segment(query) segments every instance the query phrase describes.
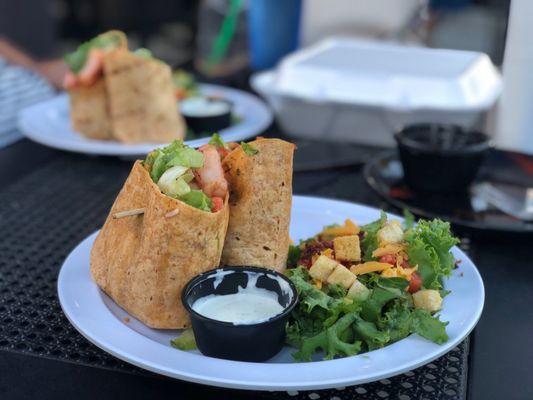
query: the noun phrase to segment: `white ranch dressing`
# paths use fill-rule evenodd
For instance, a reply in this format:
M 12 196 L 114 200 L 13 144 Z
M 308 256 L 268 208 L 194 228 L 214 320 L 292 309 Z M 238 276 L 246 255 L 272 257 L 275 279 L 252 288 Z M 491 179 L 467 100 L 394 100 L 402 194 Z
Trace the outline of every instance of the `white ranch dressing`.
M 217 288 L 223 280 L 225 276 L 231 274 L 235 272 L 229 270 L 225 271 L 221 269 L 217 269 L 216 272 L 215 281 L 214 279 L 213 286 L 216 291 Z
M 193 117 L 208 117 L 220 115 L 227 113 L 231 110 L 231 106 L 225 101 L 213 99 L 202 97 L 194 97 L 182 101 L 180 106 L 181 112 L 185 115 Z
M 198 299 L 192 304 L 192 309 L 203 316 L 220 321 L 230 322 L 236 325 L 254 324 L 265 321 L 283 312 L 284 307 L 279 304 L 277 293 L 263 288 L 258 288 L 256 285 L 258 278 L 264 274 L 245 272 L 248 276 L 248 281 L 245 288 L 239 287 L 237 293 L 225 295 L 212 294 Z M 290 292 L 288 284 L 282 279 L 269 275 L 268 277 L 278 281 L 284 293 Z M 214 283 L 218 286 L 223 279 L 230 271 L 220 271 L 222 276 L 217 276 Z

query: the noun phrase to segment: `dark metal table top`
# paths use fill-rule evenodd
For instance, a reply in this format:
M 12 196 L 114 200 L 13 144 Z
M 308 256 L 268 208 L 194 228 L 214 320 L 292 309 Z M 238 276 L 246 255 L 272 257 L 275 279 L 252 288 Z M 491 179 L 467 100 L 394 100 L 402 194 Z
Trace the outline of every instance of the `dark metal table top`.
M 470 251 L 477 263 L 486 287 L 486 303 L 484 312 L 478 326 L 471 337 L 468 376 L 467 399 L 533 399 L 533 381 L 528 377 L 533 353 L 533 347 L 528 344 L 533 328 L 533 312 L 531 306 L 533 299 L 533 267 L 530 257 L 533 242 L 529 239 L 506 237 L 479 237 L 474 233 L 462 233 L 469 238 Z M 81 363 L 70 363 L 67 356 L 63 362 L 56 357 L 38 357 L 16 351 L 0 350 L 0 399 L 34 398 L 148 398 L 169 394 L 178 399 L 202 398 L 207 399 L 238 399 L 257 398 L 257 393 L 225 390 L 196 385 L 147 374 L 117 369 L 111 365 L 97 368 Z M 295 164 L 294 193 L 344 199 L 380 207 L 388 207 L 364 182 L 361 172 L 361 162 L 376 154 L 378 150 L 360 146 L 332 145 L 312 143 L 298 143 L 300 149 Z M 116 179 L 121 182 L 128 170 L 129 163 L 115 159 L 72 155 L 48 149 L 24 140 L 0 151 L 0 194 L 31 174 L 40 179 L 46 179 L 34 172 L 58 162 L 66 170 L 74 163 L 87 163 L 88 159 L 97 161 L 105 168 L 105 164 L 124 164 L 123 171 Z M 1 233 L 0 249 L 13 245 L 8 230 Z M 32 225 L 37 218 L 28 209 L 27 222 L 27 236 L 32 238 Z M 103 218 L 102 211 L 95 205 L 94 218 Z M 0 253 L 0 261 L 13 262 L 14 267 L 21 267 L 19 260 L 4 260 Z M 32 196 L 32 187 L 22 190 L 23 195 Z M 23 288 L 12 294 L 23 298 Z M 51 242 L 50 258 L 55 251 Z M 431 399 L 431 391 L 423 396 Z M 51 283 L 42 282 L 43 288 Z

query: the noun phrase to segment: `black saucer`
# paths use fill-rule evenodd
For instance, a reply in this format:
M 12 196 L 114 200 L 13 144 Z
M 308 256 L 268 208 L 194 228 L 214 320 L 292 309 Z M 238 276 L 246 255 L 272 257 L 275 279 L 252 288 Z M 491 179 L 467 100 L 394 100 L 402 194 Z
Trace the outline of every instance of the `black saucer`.
M 461 194 L 427 194 L 417 193 L 408 187 L 403 178 L 403 169 L 396 151 L 390 151 L 375 158 L 366 164 L 364 170 L 364 176 L 366 181 L 377 193 L 394 206 L 400 209 L 406 209 L 417 216 L 424 218 L 439 218 L 449 221 L 457 227 L 494 232 L 505 232 L 521 234 L 533 234 L 533 222 L 525 222 L 508 215 L 492 207 L 483 206 L 484 201 L 476 196 L 471 190 Z M 533 187 L 533 158 L 515 153 L 494 150 L 490 153 L 482 167 L 476 182 L 487 182 L 502 183 L 520 187 Z

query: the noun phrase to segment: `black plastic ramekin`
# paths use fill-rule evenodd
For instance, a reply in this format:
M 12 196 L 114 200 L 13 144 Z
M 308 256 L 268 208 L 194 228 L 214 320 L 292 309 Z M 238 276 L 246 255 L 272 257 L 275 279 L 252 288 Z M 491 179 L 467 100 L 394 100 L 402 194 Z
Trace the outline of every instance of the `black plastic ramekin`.
M 184 306 L 190 314 L 192 326 L 198 348 L 205 356 L 234 360 L 259 362 L 268 360 L 278 353 L 283 347 L 285 340 L 285 328 L 291 312 L 297 303 L 298 297 L 294 284 L 286 277 L 279 273 L 268 269 L 255 267 L 227 267 L 209 271 L 195 277 L 187 284 L 182 292 L 182 301 Z M 265 321 L 249 324 L 235 324 L 206 317 L 193 310 L 192 306 L 197 299 L 213 294 L 222 295 L 234 294 L 238 292 L 239 287 L 246 288 L 250 274 L 260 274 L 256 286 L 277 293 L 279 304 L 284 308 L 283 312 Z M 277 279 L 281 278 L 286 284 L 280 284 Z
M 480 167 L 490 148 L 489 138 L 481 132 L 465 130 L 459 126 L 442 124 L 415 124 L 407 127 L 397 133 L 395 137 L 404 171 L 404 177 L 408 185 L 415 191 L 433 193 L 445 193 L 466 191 L 475 178 Z
M 227 104 L 229 110 L 217 114 L 207 115 L 189 114 L 182 109 L 181 112 L 186 122 L 187 127 L 197 134 L 217 132 L 231 126 L 231 121 L 233 105 L 231 101 L 225 99 L 206 97 L 207 102 L 218 102 Z

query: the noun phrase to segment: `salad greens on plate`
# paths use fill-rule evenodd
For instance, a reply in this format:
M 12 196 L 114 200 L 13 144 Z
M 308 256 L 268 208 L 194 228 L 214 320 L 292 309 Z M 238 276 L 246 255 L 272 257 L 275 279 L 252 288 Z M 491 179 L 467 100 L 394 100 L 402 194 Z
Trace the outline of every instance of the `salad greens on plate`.
M 359 228 L 350 219 L 342 226 L 330 226 L 314 237 L 301 242 L 298 246 L 291 246 L 289 257 L 290 268 L 285 272 L 296 286 L 299 296 L 299 303 L 287 328 L 287 343 L 299 349 L 292 355 L 299 361 L 311 361 L 314 354 L 321 350 L 324 359 L 354 355 L 383 347 L 415 333 L 440 345 L 447 341 L 446 322 L 441 321 L 436 313 L 440 310 L 443 296 L 448 293 L 443 290 L 443 279 L 451 274 L 455 261 L 449 249 L 459 242 L 451 235 L 449 224 L 440 220 L 422 221 L 415 225 L 410 217 L 403 226 L 399 221 L 389 221 L 383 212 L 380 219 Z
M 327 226 L 315 236 L 290 246 L 285 274 L 292 280 L 298 292 L 299 302 L 292 314 L 286 329 L 286 343 L 297 349 L 292 355 L 297 362 L 351 356 L 381 348 L 415 333 L 437 344 L 443 344 L 449 339 L 446 330 L 447 322 L 441 321 L 438 314 L 442 307 L 442 298 L 450 293 L 444 289 L 444 279 L 450 275 L 456 262 L 450 250 L 459 241 L 451 235 L 449 223 L 436 219 L 431 221 L 421 220 L 415 225 L 413 215 L 406 215 L 404 222 L 389 219 L 383 211 L 379 219 L 360 227 L 349 219 L 342 225 Z M 192 331 L 188 330 L 172 342 L 172 346 L 181 349 L 191 349 L 194 344 L 191 340 Z

